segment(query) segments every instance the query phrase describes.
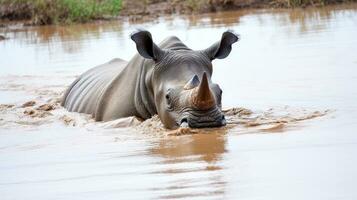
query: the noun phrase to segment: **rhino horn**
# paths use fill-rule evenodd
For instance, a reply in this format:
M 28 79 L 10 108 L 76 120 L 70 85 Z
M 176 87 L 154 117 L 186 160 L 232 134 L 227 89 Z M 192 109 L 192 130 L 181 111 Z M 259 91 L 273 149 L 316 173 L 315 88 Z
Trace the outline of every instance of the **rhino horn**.
M 215 105 L 215 99 L 210 88 L 206 72 L 204 72 L 200 83 L 193 93 L 193 97 L 192 99 L 194 106 L 198 108 L 198 109 L 205 110 L 211 108 Z
M 194 75 L 186 84 L 184 87 L 185 90 L 189 90 L 194 88 L 198 86 L 200 83 L 199 79 L 197 75 Z

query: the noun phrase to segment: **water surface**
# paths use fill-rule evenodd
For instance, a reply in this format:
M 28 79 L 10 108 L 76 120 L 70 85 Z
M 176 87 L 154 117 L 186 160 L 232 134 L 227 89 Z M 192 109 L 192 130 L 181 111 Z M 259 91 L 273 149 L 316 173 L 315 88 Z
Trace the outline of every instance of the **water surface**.
M 45 85 L 54 90 L 69 84 L 75 76 L 94 66 L 118 57 L 128 60 L 136 53 L 135 46 L 128 35 L 137 28 L 149 29 L 157 43 L 170 35 L 176 35 L 192 49 L 204 49 L 219 39 L 223 31 L 231 28 L 241 35 L 241 40 L 235 45 L 229 57 L 223 60 L 215 60 L 213 78 L 223 89 L 223 107 L 241 106 L 256 110 L 264 110 L 275 107 L 317 110 L 329 109 L 334 111 L 327 116 L 300 123 L 276 133 L 248 131 L 242 126 L 209 134 L 201 134 L 176 137 L 165 137 L 151 133 L 139 133 L 132 128 L 112 129 L 94 129 L 79 127 L 68 127 L 58 122 L 28 127 L 0 127 L 0 193 L 3 199 L 168 199 L 176 198 L 193 199 L 354 199 L 357 195 L 355 188 L 357 177 L 357 162 L 355 154 L 357 150 L 357 108 L 356 104 L 357 96 L 357 4 L 330 7 L 286 10 L 249 10 L 190 16 L 178 16 L 161 18 L 156 21 L 137 24 L 119 21 L 67 26 L 52 26 L 0 29 L 10 39 L 0 42 L 0 74 L 1 80 L 0 103 L 14 104 L 38 97 L 33 88 L 37 85 Z M 2 120 L 8 115 L 0 115 Z

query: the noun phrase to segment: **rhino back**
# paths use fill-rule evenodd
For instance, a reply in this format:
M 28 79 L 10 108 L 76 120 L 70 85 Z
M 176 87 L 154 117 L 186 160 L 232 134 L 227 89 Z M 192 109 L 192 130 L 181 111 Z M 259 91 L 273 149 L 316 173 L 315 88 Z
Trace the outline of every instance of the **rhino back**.
M 126 65 L 127 63 L 126 61 L 119 59 L 115 59 L 107 63 L 93 68 L 84 73 L 75 80 L 70 87 L 66 91 L 62 101 L 63 106 L 70 111 L 91 114 L 94 118 L 96 113 L 96 109 L 100 101 L 102 96 L 110 84 L 120 73 Z

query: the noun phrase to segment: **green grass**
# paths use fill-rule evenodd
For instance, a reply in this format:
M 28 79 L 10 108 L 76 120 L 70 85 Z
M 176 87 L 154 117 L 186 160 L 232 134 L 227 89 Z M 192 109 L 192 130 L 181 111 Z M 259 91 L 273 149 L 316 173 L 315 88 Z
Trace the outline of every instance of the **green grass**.
M 111 17 L 118 15 L 122 4 L 122 0 L 0 0 L 0 6 L 4 12 L 0 14 L 0 18 L 15 19 L 31 19 L 32 23 L 37 24 L 69 23 L 76 22 L 86 22 L 94 19 L 98 19 L 102 18 Z

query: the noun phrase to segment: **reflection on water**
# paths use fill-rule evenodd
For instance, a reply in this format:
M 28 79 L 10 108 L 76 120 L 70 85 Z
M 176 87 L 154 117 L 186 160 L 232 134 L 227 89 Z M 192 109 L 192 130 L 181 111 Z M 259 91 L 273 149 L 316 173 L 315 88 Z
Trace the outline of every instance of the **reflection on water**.
M 149 23 L 155 24 L 164 22 L 170 27 L 174 27 L 178 26 L 187 28 L 202 27 L 208 26 L 211 27 L 233 27 L 241 22 L 240 18 L 245 17 L 257 17 L 262 25 L 263 24 L 271 20 L 271 17 L 282 25 L 287 24 L 296 24 L 303 27 L 310 26 L 316 25 L 320 19 L 326 19 L 335 18 L 337 14 L 349 15 L 353 13 L 354 6 L 342 5 L 338 7 L 325 7 L 317 9 L 313 8 L 287 10 L 285 9 L 265 10 L 246 9 L 237 11 L 220 12 L 212 14 L 173 16 L 168 16 L 153 20 Z M 27 38 L 29 43 L 48 43 L 55 42 L 58 40 L 82 40 L 83 38 L 94 37 L 99 38 L 104 32 L 121 32 L 123 27 L 127 28 L 138 23 L 131 23 L 128 21 L 118 21 L 112 22 L 104 22 L 81 24 L 76 25 L 58 26 L 25 27 L 19 26 L 10 26 L 7 28 L 1 28 L 1 32 L 7 34 L 11 35 L 13 39 L 20 39 Z M 302 28 L 302 32 L 307 29 Z M 122 37 L 120 34 L 118 37 Z
M 177 158 L 179 163 L 181 159 L 187 157 L 194 157 L 198 156 L 204 161 L 208 163 L 213 163 L 213 164 L 221 159 L 221 154 L 225 153 L 226 149 L 225 148 L 225 137 L 224 133 L 219 133 L 215 134 L 196 134 L 191 136 L 185 137 L 179 137 L 176 139 L 165 139 L 159 142 L 157 146 L 151 150 L 152 154 L 160 156 L 171 159 L 173 163 Z
M 174 28 L 181 28 L 188 29 L 198 27 L 202 28 L 205 27 L 219 27 L 232 28 L 242 22 L 241 18 L 256 18 L 261 25 L 273 22 L 277 22 L 281 25 L 295 25 L 299 26 L 300 33 L 314 30 L 323 29 L 326 24 L 321 23 L 321 20 L 327 20 L 338 17 L 339 14 L 348 19 L 355 11 L 355 5 L 351 5 L 329 6 L 317 9 L 313 8 L 287 10 L 285 9 L 277 9 L 273 11 L 269 10 L 259 10 L 249 9 L 211 14 L 180 16 L 171 17 L 169 16 L 156 20 L 151 23 L 153 25 L 160 23 L 165 23 L 169 29 Z M 95 40 L 105 37 L 108 33 L 114 32 L 118 34 L 114 37 L 127 39 L 127 35 L 123 35 L 123 29 L 131 29 L 141 24 L 134 24 L 127 22 L 116 21 L 114 22 L 103 22 L 63 26 L 20 27 L 14 27 L 0 28 L 0 32 L 13 40 L 18 40 L 18 42 L 28 44 L 38 44 L 47 43 L 50 48 L 58 48 L 55 46 L 51 47 L 51 43 L 56 43 L 68 41 L 74 42 L 69 44 L 74 46 L 68 47 L 64 45 L 65 52 L 72 53 L 82 51 L 80 43 L 90 39 Z
M 113 39 L 118 42 L 119 47 L 121 45 L 120 40 L 129 36 L 127 35 L 123 36 L 121 22 L 112 22 L 110 23 L 99 23 L 62 26 L 23 27 L 3 28 L 1 32 L 11 39 L 3 42 L 0 46 L 0 51 L 5 52 L 0 55 L 1 60 L 0 65 L 2 68 L 0 74 L 44 74 L 60 72 L 75 68 L 88 68 L 101 63 L 97 59 L 97 55 L 100 55 L 102 51 L 115 52 L 112 49 L 117 47 L 107 48 Z M 113 53 L 106 55 L 102 55 L 99 57 L 109 60 L 114 57 L 119 57 Z M 96 46 L 97 42 L 101 45 Z
M 203 196 L 218 197 L 224 195 L 226 182 L 224 177 L 221 172 L 223 167 L 221 161 L 226 151 L 226 137 L 224 131 L 220 133 L 204 134 L 198 134 L 180 137 L 169 138 L 165 138 L 155 143 L 150 151 L 150 155 L 162 157 L 165 159 L 159 163 L 166 168 L 151 172 L 157 176 L 173 176 L 177 178 L 165 182 L 165 186 L 155 187 L 152 188 L 153 191 L 158 191 L 161 193 L 160 198 L 164 199 L 177 198 L 191 198 L 197 196 L 205 197 Z M 194 177 L 189 177 L 185 174 L 195 174 Z
M 37 44 L 48 44 L 50 48 L 56 48 L 56 46 L 51 46 L 51 44 L 67 41 L 79 41 L 74 43 L 65 43 L 72 45 L 78 45 L 68 47 L 63 45 L 64 50 L 68 53 L 72 53 L 82 51 L 80 44 L 83 39 L 91 39 L 96 40 L 103 36 L 104 33 L 112 32 L 116 32 L 118 37 L 123 37 L 121 34 L 121 22 L 106 23 L 102 25 L 100 23 L 96 24 L 97 23 L 83 24 L 62 26 L 60 25 L 56 26 L 54 25 L 39 27 L 21 27 L 15 28 L 8 33 L 7 33 L 11 39 L 19 40 L 20 43 L 25 43 L 22 45 Z M 5 33 L 9 31 L 5 29 Z
M 44 74 L 71 71 L 75 68 L 79 73 L 91 67 L 108 61 L 116 57 L 129 60 L 135 52 L 135 48 L 129 37 L 130 33 L 137 28 L 146 28 L 152 32 L 155 41 L 159 42 L 169 35 L 177 35 L 190 47 L 194 49 L 206 48 L 220 37 L 219 33 L 226 29 L 233 29 L 242 34 L 241 46 L 245 41 L 259 49 L 261 44 L 253 44 L 250 40 L 258 42 L 260 40 L 259 35 L 253 35 L 264 30 L 265 37 L 275 35 L 274 27 L 283 29 L 279 36 L 305 33 L 322 31 L 343 22 L 337 19 L 349 20 L 356 25 L 356 20 L 353 20 L 356 4 L 333 7 L 328 7 L 317 9 L 312 8 L 289 10 L 244 10 L 211 14 L 167 17 L 161 18 L 155 21 L 144 24 L 134 24 L 118 21 L 66 26 L 19 27 L 11 28 L 0 28 L 0 33 L 11 39 L 0 42 L 0 64 L 1 68 L 0 75 L 11 74 Z M 205 32 L 200 41 L 195 38 L 205 29 L 215 30 Z M 271 30 L 262 28 L 264 27 L 271 27 Z

